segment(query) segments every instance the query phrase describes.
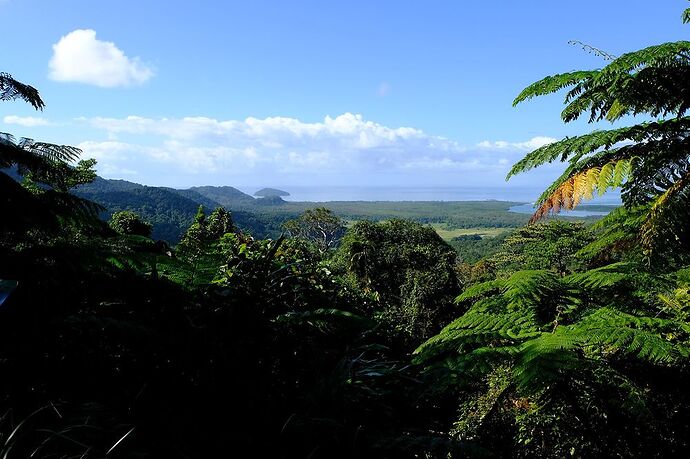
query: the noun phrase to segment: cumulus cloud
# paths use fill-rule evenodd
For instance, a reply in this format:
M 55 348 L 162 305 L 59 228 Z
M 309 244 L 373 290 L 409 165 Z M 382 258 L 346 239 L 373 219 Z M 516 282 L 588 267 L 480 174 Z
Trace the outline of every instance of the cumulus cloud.
M 542 136 L 537 136 L 527 141 L 519 142 L 495 141 L 482 141 L 477 146 L 481 148 L 501 150 L 513 150 L 530 151 L 557 141 L 555 138 Z
M 113 87 L 139 85 L 150 79 L 154 73 L 153 69 L 141 62 L 139 58 L 130 58 L 112 42 L 97 40 L 96 31 L 91 29 L 77 29 L 60 38 L 58 42 L 53 45 L 53 54 L 49 63 L 49 77 L 54 80 L 64 82 L 76 82 L 94 85 L 101 87 Z
M 8 115 L 3 118 L 3 122 L 6 124 L 12 124 L 27 127 L 47 126 L 51 124 L 49 121 L 41 117 L 34 117 L 30 116 L 24 117 L 13 115 Z
M 279 180 L 288 176 L 314 179 L 336 177 L 343 182 L 390 175 L 402 175 L 420 179 L 426 174 L 445 174 L 456 178 L 464 175 L 467 180 L 477 181 L 482 174 L 490 174 L 502 180 L 509 166 L 523 155 L 525 150 L 552 140 L 545 137 L 537 137 L 524 142 L 486 142 L 468 147 L 446 138 L 430 135 L 421 130 L 410 127 L 391 127 L 365 119 L 361 115 L 346 113 L 336 117 L 327 116 L 320 122 L 307 122 L 288 117 L 249 118 L 242 120 L 220 120 L 206 117 L 152 118 L 133 116 L 122 118 L 81 118 L 77 120 L 105 134 L 108 140 L 85 142 L 80 145 L 87 155 L 114 167 L 128 168 L 163 167 L 181 174 L 217 174 L 234 183 L 251 175 L 269 180 Z

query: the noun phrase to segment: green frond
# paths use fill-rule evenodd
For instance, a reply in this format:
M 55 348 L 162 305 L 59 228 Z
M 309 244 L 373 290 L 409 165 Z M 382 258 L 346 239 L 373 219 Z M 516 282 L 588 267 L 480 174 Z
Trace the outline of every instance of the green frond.
M 685 24 L 690 23 L 690 8 L 688 8 L 684 10 L 682 14 L 682 22 Z
M 541 147 L 529 153 L 512 167 L 506 178 L 506 180 L 517 174 L 554 161 L 578 160 L 584 156 L 594 153 L 602 149 L 607 150 L 622 142 L 646 142 L 653 139 L 672 138 L 690 129 L 690 116 L 676 119 L 644 123 L 632 126 L 608 130 L 596 130 L 590 133 L 574 137 L 568 137 L 562 140 Z
M 569 285 L 589 290 L 601 289 L 614 286 L 631 279 L 630 271 L 633 267 L 630 263 L 618 262 L 598 268 L 566 276 L 563 281 Z
M 545 270 L 526 270 L 516 272 L 506 281 L 503 295 L 508 301 L 509 308 L 531 308 L 536 306 L 543 298 L 553 294 L 561 290 L 562 286 L 558 277 L 555 273 Z
M 604 194 L 607 188 L 611 186 L 615 183 L 613 180 L 615 167 L 618 163 L 609 162 L 603 166 L 600 171 L 598 181 L 596 185 L 600 196 Z
M 59 145 L 43 142 L 36 142 L 31 139 L 21 139 L 18 143 L 19 147 L 34 154 L 48 159 L 54 161 L 59 161 L 68 162 L 75 161 L 82 153 L 81 149 L 72 146 L 64 145 Z
M 688 244 L 690 236 L 687 224 L 690 214 L 690 170 L 654 200 L 646 220 L 642 226 L 640 231 L 642 243 L 647 253 L 651 254 L 655 248 L 667 244 L 673 245 L 677 243 Z
M 605 117 L 609 121 L 614 121 L 620 118 L 627 113 L 630 107 L 622 102 L 618 99 L 615 99 L 608 110 Z
M 564 333 L 545 333 L 520 345 L 519 354 L 513 372 L 517 387 L 522 393 L 531 393 L 539 391 L 553 381 L 562 378 L 564 371 L 575 369 L 580 363 L 577 353 L 578 343 L 577 338 Z
M 588 79 L 595 75 L 600 71 L 597 70 L 593 71 L 580 71 L 572 72 L 550 76 L 548 76 L 541 80 L 532 84 L 526 88 L 517 96 L 513 102 L 513 106 L 536 97 L 550 94 Z
M 626 53 L 615 59 L 600 72 L 596 77 L 601 80 L 607 80 L 614 76 L 630 72 L 644 66 L 662 65 L 681 56 L 687 59 L 682 53 L 690 51 L 690 41 L 678 41 L 655 45 L 632 52 Z
M 609 308 L 600 308 L 587 316 L 575 325 L 568 327 L 568 332 L 577 337 L 588 352 L 602 353 L 606 355 L 622 354 L 630 355 L 642 360 L 657 364 L 670 363 L 687 353 L 687 349 L 681 344 L 672 342 L 662 337 L 664 333 L 677 328 L 676 324 L 670 320 L 644 316 L 640 317 L 625 313 Z
M 592 242 L 581 249 L 576 254 L 576 256 L 588 259 L 596 258 L 604 253 L 609 254 L 613 252 L 612 247 L 617 245 L 631 238 L 631 235 L 624 230 L 618 229 L 619 230 L 608 231 L 606 234 L 600 235 Z
M 475 301 L 481 297 L 485 296 L 490 293 L 502 289 L 506 283 L 501 279 L 494 279 L 486 282 L 475 284 L 465 289 L 455 300 L 456 303 L 464 302 L 469 300 L 473 300 Z
M 518 342 L 534 336 L 540 333 L 533 314 L 525 311 L 501 313 L 480 311 L 474 308 L 445 327 L 435 336 L 429 339 L 415 350 L 416 361 L 420 362 L 439 357 L 450 351 L 455 352 L 470 344 L 477 343 L 508 340 L 510 342 Z

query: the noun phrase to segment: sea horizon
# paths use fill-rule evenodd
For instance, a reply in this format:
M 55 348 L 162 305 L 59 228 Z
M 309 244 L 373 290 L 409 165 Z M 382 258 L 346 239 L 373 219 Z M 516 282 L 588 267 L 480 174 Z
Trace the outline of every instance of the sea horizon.
M 544 187 L 494 187 L 460 186 L 454 187 L 442 186 L 309 186 L 277 185 L 269 187 L 290 193 L 282 199 L 291 202 L 312 202 L 357 201 L 370 202 L 381 201 L 394 202 L 415 201 L 419 202 L 430 201 L 441 202 L 474 201 L 506 201 L 533 204 L 544 191 Z M 588 201 L 583 201 L 582 204 L 606 205 L 617 205 L 621 203 L 619 193 L 611 192 Z M 240 186 L 235 188 L 252 196 L 264 186 Z

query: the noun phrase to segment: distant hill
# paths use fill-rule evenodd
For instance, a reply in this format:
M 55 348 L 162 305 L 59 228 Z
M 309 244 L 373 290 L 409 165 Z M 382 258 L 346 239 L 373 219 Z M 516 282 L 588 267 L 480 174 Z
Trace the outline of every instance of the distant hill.
M 102 218 L 107 219 L 115 212 L 123 210 L 130 210 L 136 212 L 153 225 L 152 235 L 153 239 L 161 239 L 174 243 L 178 242 L 186 229 L 192 222 L 198 208 L 201 203 L 167 188 L 150 187 L 124 181 L 98 179 L 94 182 L 78 188 L 74 192 L 78 195 L 96 202 L 104 206 L 108 210 L 102 214 Z M 220 206 L 207 200 L 203 204 L 208 207 L 213 208 Z
M 280 222 L 262 215 L 255 215 L 251 210 L 256 207 L 256 199 L 232 187 L 227 186 L 221 187 L 206 186 L 180 190 L 166 187 L 151 187 L 123 180 L 109 180 L 98 177 L 94 182 L 75 188 L 76 194 L 101 204 L 107 209 L 101 217 L 108 220 L 115 211 L 130 210 L 136 212 L 153 225 L 152 235 L 153 239 L 162 239 L 176 245 L 193 220 L 200 204 L 209 212 L 218 207 L 224 207 L 232 212 L 233 219 L 238 227 L 260 238 L 280 232 Z
M 288 203 L 279 196 L 272 195 L 261 198 L 255 200 L 255 206 L 276 206 Z
M 238 207 L 253 206 L 256 200 L 251 196 L 235 188 L 228 186 L 223 186 L 219 187 L 213 186 L 202 186 L 200 187 L 193 187 L 186 191 L 193 191 L 224 206 L 229 208 Z
M 171 192 L 192 200 L 197 203 L 204 206 L 206 210 L 211 210 L 219 206 L 219 203 L 203 195 L 196 191 L 189 189 L 178 189 L 163 187 L 165 189 Z
M 282 190 L 271 188 L 263 188 L 254 193 L 254 196 L 265 198 L 268 197 L 281 197 L 290 196 L 290 193 Z

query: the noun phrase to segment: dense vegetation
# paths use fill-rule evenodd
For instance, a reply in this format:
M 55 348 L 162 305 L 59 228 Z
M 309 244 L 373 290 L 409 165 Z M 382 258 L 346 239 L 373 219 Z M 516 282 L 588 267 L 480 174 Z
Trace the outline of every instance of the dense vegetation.
M 566 139 L 534 151 L 514 167 L 513 174 L 555 159 L 571 162 L 563 176 L 545 192 L 531 224 L 493 239 L 458 238 L 456 251 L 429 226 L 398 218 L 411 211 L 419 221 L 441 208 L 454 213 L 460 204 L 404 203 L 393 212 L 373 204 L 336 203 L 330 210 L 305 208 L 303 203 L 272 202 L 288 235 L 266 239 L 245 232 L 238 217 L 260 219 L 242 207 L 225 209 L 237 190 L 204 187 L 179 191 L 97 179 L 93 161 L 79 161 L 79 149 L 0 135 L 0 409 L 0 455 L 7 458 L 44 457 L 415 457 L 680 457 L 690 454 L 690 248 L 688 244 L 688 134 L 685 113 L 689 106 L 690 43 L 678 41 L 615 57 L 602 69 L 549 77 L 525 89 L 516 102 L 568 87 L 565 122 L 587 113 L 593 120 L 640 113 L 669 119 Z M 540 217 L 578 205 L 582 198 L 620 184 L 625 205 L 593 225 Z M 23 99 L 39 110 L 45 106 L 36 89 L 0 73 L 0 100 Z M 179 229 L 175 248 L 147 237 L 165 208 Z M 373 219 L 345 224 L 355 214 Z
M 121 180 L 106 180 L 98 178 L 94 182 L 77 187 L 75 194 L 101 204 L 105 209 L 101 217 L 108 219 L 113 212 L 127 210 L 136 212 L 153 225 L 152 238 L 165 240 L 173 244 L 177 243 L 193 220 L 199 205 L 211 209 L 222 206 L 232 212 L 237 226 L 259 238 L 278 238 L 283 231 L 286 222 L 297 218 L 306 211 L 317 208 L 319 204 L 304 202 L 287 202 L 275 196 L 256 199 L 232 187 L 197 187 L 184 190 L 145 186 Z M 491 201 L 475 202 L 382 202 L 328 202 L 327 207 L 337 216 L 348 221 L 369 220 L 379 221 L 395 218 L 409 219 L 422 223 L 438 223 L 451 228 L 514 228 L 527 223 L 528 216 L 507 211 L 510 207 L 520 203 Z

